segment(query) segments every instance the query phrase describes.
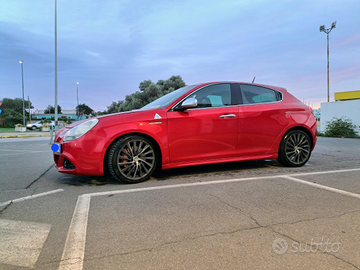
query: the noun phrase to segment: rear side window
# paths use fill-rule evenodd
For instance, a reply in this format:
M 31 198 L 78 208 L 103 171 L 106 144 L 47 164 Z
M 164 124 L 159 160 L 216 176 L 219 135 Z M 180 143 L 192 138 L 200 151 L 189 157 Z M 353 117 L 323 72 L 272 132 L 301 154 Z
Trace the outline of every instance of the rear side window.
M 244 104 L 256 104 L 274 102 L 283 100 L 282 99 L 282 95 L 280 92 L 267 88 L 259 86 L 249 85 L 240 85 L 243 103 Z

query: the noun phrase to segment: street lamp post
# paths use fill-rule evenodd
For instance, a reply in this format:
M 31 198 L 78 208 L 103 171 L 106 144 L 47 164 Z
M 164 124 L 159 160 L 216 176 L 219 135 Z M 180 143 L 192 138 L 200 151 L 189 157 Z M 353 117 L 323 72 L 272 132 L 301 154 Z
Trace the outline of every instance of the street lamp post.
M 57 133 L 58 129 L 58 76 L 57 78 L 58 73 L 57 68 L 57 4 L 56 0 L 55 1 L 55 134 Z
M 336 21 L 332 23 L 331 28 L 325 29 L 325 25 L 320 26 L 320 32 L 323 32 L 327 34 L 327 102 L 329 102 L 329 33 L 330 33 L 332 29 L 336 27 Z
M 25 123 L 25 111 L 24 96 L 24 83 L 23 68 L 23 61 L 18 62 L 21 64 L 21 68 L 22 80 L 22 93 L 23 109 L 23 124 L 24 128 L 26 126 Z
M 77 120 L 79 120 L 79 101 L 78 88 L 79 82 L 77 82 L 77 111 L 76 109 L 77 115 Z
M 28 95 L 28 99 L 29 113 L 29 123 L 31 123 L 31 113 L 30 108 L 31 110 L 30 106 L 30 102 L 29 97 Z

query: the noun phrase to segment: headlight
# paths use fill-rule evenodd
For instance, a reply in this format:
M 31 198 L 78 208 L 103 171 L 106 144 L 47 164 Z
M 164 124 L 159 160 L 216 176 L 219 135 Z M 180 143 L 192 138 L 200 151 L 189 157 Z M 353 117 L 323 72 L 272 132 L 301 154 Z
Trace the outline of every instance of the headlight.
M 94 127 L 99 121 L 98 119 L 93 119 L 88 121 L 87 121 L 69 130 L 65 135 L 63 139 L 64 142 L 74 140 L 82 136 Z

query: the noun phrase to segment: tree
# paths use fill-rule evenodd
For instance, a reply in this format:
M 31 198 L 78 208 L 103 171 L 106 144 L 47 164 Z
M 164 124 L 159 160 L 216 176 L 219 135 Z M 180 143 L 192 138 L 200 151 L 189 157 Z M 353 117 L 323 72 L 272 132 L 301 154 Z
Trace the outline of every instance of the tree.
M 186 85 L 181 76 L 173 76 L 167 80 L 159 80 L 156 84 L 149 80 L 145 80 L 140 83 L 139 87 L 140 91 L 136 91 L 135 93 L 125 96 L 125 100 L 114 102 L 108 107 L 107 113 L 111 113 L 127 111 L 138 109 L 157 99 L 162 96 L 167 94 L 179 88 L 186 86 Z
M 107 111 L 102 113 L 102 114 L 106 114 L 115 113 L 119 112 L 119 107 L 125 102 L 122 100 L 117 101 L 119 102 L 115 102 L 113 101 L 111 105 L 106 107 L 108 110 Z
M 7 98 L 5 98 L 1 101 L 2 103 L 1 107 L 2 113 L 0 114 L 0 118 L 3 119 L 1 122 L 4 127 L 14 127 L 15 124 L 23 123 L 23 102 L 22 98 L 17 98 L 13 99 Z M 30 104 L 30 109 L 33 109 L 32 103 L 27 100 L 24 100 L 25 114 L 25 119 L 29 119 L 29 113 L 30 112 L 26 111 L 29 107 Z
M 54 114 L 55 112 L 55 107 L 50 105 L 48 105 L 44 112 L 46 114 Z M 60 105 L 56 105 L 58 106 L 58 113 L 60 114 L 62 113 L 61 108 L 61 106 Z
M 16 124 L 23 123 L 23 117 L 22 113 L 20 113 L 13 109 L 8 109 L 10 108 L 2 110 L 1 117 L 2 119 L 3 117 L 4 121 L 2 121 L 4 127 L 14 127 Z
M 8 109 L 12 109 L 22 114 L 23 110 L 23 102 L 22 98 L 18 98 L 12 99 L 8 98 L 4 98 L 1 102 L 2 102 L 1 109 L 3 110 Z M 24 100 L 24 104 L 25 110 L 29 108 L 29 103 L 30 105 L 30 109 L 32 109 L 34 108 L 30 100 L 30 104 L 28 100 Z
M 91 109 L 88 105 L 84 104 L 79 104 L 76 108 L 77 116 L 81 115 L 82 114 L 88 115 L 93 114 L 93 115 L 95 114 L 93 110 L 94 109 Z

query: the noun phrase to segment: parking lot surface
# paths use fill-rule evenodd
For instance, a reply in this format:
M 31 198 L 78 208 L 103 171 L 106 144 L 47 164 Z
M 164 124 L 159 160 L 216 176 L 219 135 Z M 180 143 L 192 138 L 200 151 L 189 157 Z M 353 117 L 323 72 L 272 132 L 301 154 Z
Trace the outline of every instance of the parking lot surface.
M 0 217 L 1 242 L 5 244 L 0 247 L 0 269 L 25 269 L 29 267 L 36 269 L 360 269 L 359 239 L 360 223 L 360 139 L 345 139 L 319 138 L 318 143 L 308 164 L 300 168 L 285 168 L 273 160 L 210 165 L 164 171 L 147 182 L 134 185 L 124 185 L 104 177 L 85 177 L 59 174 L 54 168 L 47 155 L 44 168 L 38 171 L 34 170 L 30 180 L 18 173 L 18 179 L 0 191 L 2 209 Z M 2 144 L 0 140 L 0 161 L 5 161 L 3 149 L 15 149 L 21 146 L 24 151 L 35 151 L 30 144 Z M 38 141 L 37 151 L 46 151 L 46 147 Z M 7 182 L 11 180 L 11 175 L 6 175 Z M 19 249 L 23 255 L 19 260 Z M 26 160 L 23 153 L 20 158 Z

